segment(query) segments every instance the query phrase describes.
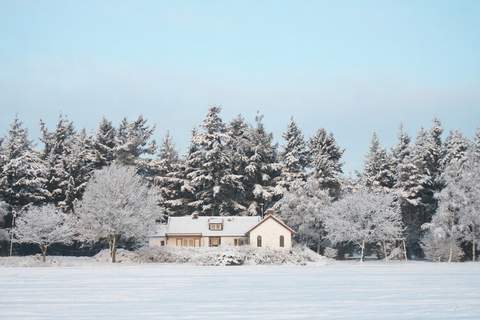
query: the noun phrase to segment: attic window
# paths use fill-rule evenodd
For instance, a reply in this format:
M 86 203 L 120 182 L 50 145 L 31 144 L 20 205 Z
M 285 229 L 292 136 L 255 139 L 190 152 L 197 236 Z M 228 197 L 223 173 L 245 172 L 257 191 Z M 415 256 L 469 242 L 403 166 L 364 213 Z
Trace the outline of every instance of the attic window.
M 222 231 L 223 229 L 223 223 L 209 223 L 209 230 L 214 231 Z

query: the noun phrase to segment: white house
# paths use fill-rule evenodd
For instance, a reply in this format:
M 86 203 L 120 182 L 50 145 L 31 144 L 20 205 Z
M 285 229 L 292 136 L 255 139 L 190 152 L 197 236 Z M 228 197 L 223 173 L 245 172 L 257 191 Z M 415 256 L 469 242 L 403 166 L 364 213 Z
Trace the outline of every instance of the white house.
M 256 247 L 283 248 L 290 249 L 292 245 L 292 234 L 295 232 L 269 210 L 263 219 L 258 216 L 197 216 L 197 215 L 177 217 L 170 217 L 167 223 L 158 225 L 155 234 L 149 237 L 149 246 L 195 247 L 215 247 L 224 245 L 233 246 L 237 246 L 248 245 Z

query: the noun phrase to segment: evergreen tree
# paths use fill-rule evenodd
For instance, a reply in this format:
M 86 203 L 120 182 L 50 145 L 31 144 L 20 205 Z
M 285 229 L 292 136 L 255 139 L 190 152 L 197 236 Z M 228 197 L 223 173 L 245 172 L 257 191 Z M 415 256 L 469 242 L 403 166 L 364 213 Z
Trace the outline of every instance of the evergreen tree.
M 480 128 L 476 130 L 475 136 L 473 142 L 473 149 L 475 157 L 480 160 Z
M 239 176 L 233 174 L 231 168 L 231 153 L 228 147 L 228 141 L 229 137 L 226 133 L 226 127 L 220 116 L 221 109 L 218 107 L 210 107 L 201 127 L 202 130 L 193 136 L 193 144 L 196 146 L 194 152 L 190 154 L 186 164 L 189 166 L 187 178 L 190 180 L 190 184 L 195 191 L 195 200 L 190 204 L 194 211 L 198 212 L 204 215 L 231 215 L 243 209 L 241 205 L 233 201 L 233 196 L 232 192 L 237 184 L 241 183 Z
M 116 130 L 110 121 L 108 121 L 104 116 L 98 126 L 96 134 L 94 143 L 96 154 L 96 168 L 99 169 L 105 166 L 109 165 L 113 162 L 115 158 L 116 138 Z
M 125 165 L 135 165 L 140 157 L 145 154 L 154 154 L 156 150 L 156 145 L 155 141 L 151 139 L 155 129 L 155 126 L 149 126 L 146 119 L 140 116 L 135 121 L 129 122 L 125 117 L 122 121 L 117 132 L 115 142 L 115 156 L 116 160 Z
M 306 173 L 305 171 L 309 161 L 308 152 L 304 138 L 304 136 L 292 117 L 289 122 L 287 130 L 283 135 L 286 143 L 280 155 L 280 158 L 282 166 L 282 173 L 281 184 L 288 190 L 290 184 L 296 180 L 300 180 L 304 181 L 306 178 Z
M 467 153 L 469 150 L 471 143 L 461 132 L 455 130 L 450 132 L 444 143 L 443 148 L 444 148 L 442 160 L 442 171 L 449 167 L 452 163 L 456 163 L 461 166 L 467 159 Z
M 245 182 L 245 187 L 248 204 L 248 215 L 257 215 L 261 214 L 281 198 L 283 192 L 283 188 L 277 186 L 277 182 L 281 172 L 281 165 L 278 163 L 277 146 L 273 144 L 273 135 L 265 130 L 263 123 L 263 116 L 257 113 L 255 120 L 255 126 L 250 129 L 250 137 L 251 145 L 247 154 L 248 158 L 245 170 L 246 177 Z
M 344 152 L 337 144 L 335 139 L 332 133 L 328 134 L 324 129 L 319 129 L 309 141 L 309 147 L 311 160 L 311 164 L 314 178 L 318 180 L 321 188 L 328 191 L 333 198 L 338 198 L 340 193 L 341 186 L 342 164 L 341 159 Z
M 36 204 L 46 201 L 50 194 L 46 188 L 46 178 L 47 175 L 44 163 L 36 152 L 32 149 L 32 143 L 28 138 L 28 133 L 19 119 L 16 117 L 10 127 L 10 129 L 2 144 L 0 152 L 3 164 L 0 179 L 0 197 L 11 206 L 17 210 L 29 204 Z
M 391 156 L 392 168 L 395 184 L 397 184 L 399 171 L 399 167 L 410 154 L 410 147 L 409 149 L 411 139 L 410 138 L 403 128 L 402 124 L 399 129 L 398 137 L 398 141 L 396 145 L 392 148 L 391 152 Z
M 392 188 L 394 183 L 394 178 L 391 165 L 391 161 L 385 149 L 381 147 L 380 142 L 375 132 L 372 137 L 371 143 L 364 167 L 363 177 L 365 185 L 369 188 L 383 190 Z
M 57 204 L 60 202 L 65 200 L 68 186 L 69 176 L 66 166 L 66 157 L 70 151 L 73 137 L 76 133 L 72 122 L 61 116 L 60 116 L 54 130 L 50 132 L 43 121 L 41 124 L 41 130 L 42 134 L 41 139 L 44 145 L 44 147 L 41 154 L 47 169 L 47 188 L 50 194 L 49 201 Z

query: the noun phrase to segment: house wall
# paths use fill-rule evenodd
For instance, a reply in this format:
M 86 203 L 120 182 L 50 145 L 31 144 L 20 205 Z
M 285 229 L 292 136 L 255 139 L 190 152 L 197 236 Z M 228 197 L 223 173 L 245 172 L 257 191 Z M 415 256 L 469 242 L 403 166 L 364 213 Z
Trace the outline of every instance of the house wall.
M 181 236 L 171 236 L 166 239 L 163 237 L 155 237 L 149 238 L 149 247 L 157 247 L 161 246 L 161 241 L 165 241 L 166 245 L 172 247 L 176 247 L 178 242 L 179 244 L 181 239 L 183 247 L 183 239 L 189 240 L 193 240 L 193 242 L 196 247 L 200 246 L 201 247 L 209 247 L 209 237 L 205 237 Z M 221 237 L 221 246 L 235 246 L 235 239 L 242 239 L 245 246 L 248 239 L 248 237 L 229 236 L 225 237 Z
M 262 247 L 267 247 L 271 248 L 280 249 L 280 236 L 283 235 L 284 237 L 284 249 L 291 249 L 292 243 L 292 236 L 291 231 L 287 229 L 273 218 L 269 218 L 262 223 L 250 232 L 249 236 L 250 240 L 250 245 L 257 248 L 257 237 L 260 236 L 262 237 Z

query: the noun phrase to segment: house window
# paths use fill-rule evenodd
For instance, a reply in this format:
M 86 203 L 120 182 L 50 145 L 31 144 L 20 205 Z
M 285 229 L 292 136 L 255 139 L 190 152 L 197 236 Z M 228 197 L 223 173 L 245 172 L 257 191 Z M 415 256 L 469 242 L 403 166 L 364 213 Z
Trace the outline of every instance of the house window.
M 163 241 L 160 241 L 160 245 L 163 246 L 165 246 L 165 241 L 161 240 Z
M 209 237 L 209 246 L 212 247 L 216 247 L 220 246 L 221 242 L 221 238 L 219 237 Z
M 239 245 L 238 240 L 239 239 L 234 239 L 234 246 L 238 246 Z
M 262 238 L 259 234 L 259 236 L 257 236 L 257 247 L 262 247 Z
M 279 243 L 280 247 L 284 247 L 285 246 L 284 243 L 284 237 L 285 236 L 281 235 L 279 241 Z
M 222 231 L 223 229 L 223 224 L 221 223 L 209 223 L 209 230 L 214 231 Z

